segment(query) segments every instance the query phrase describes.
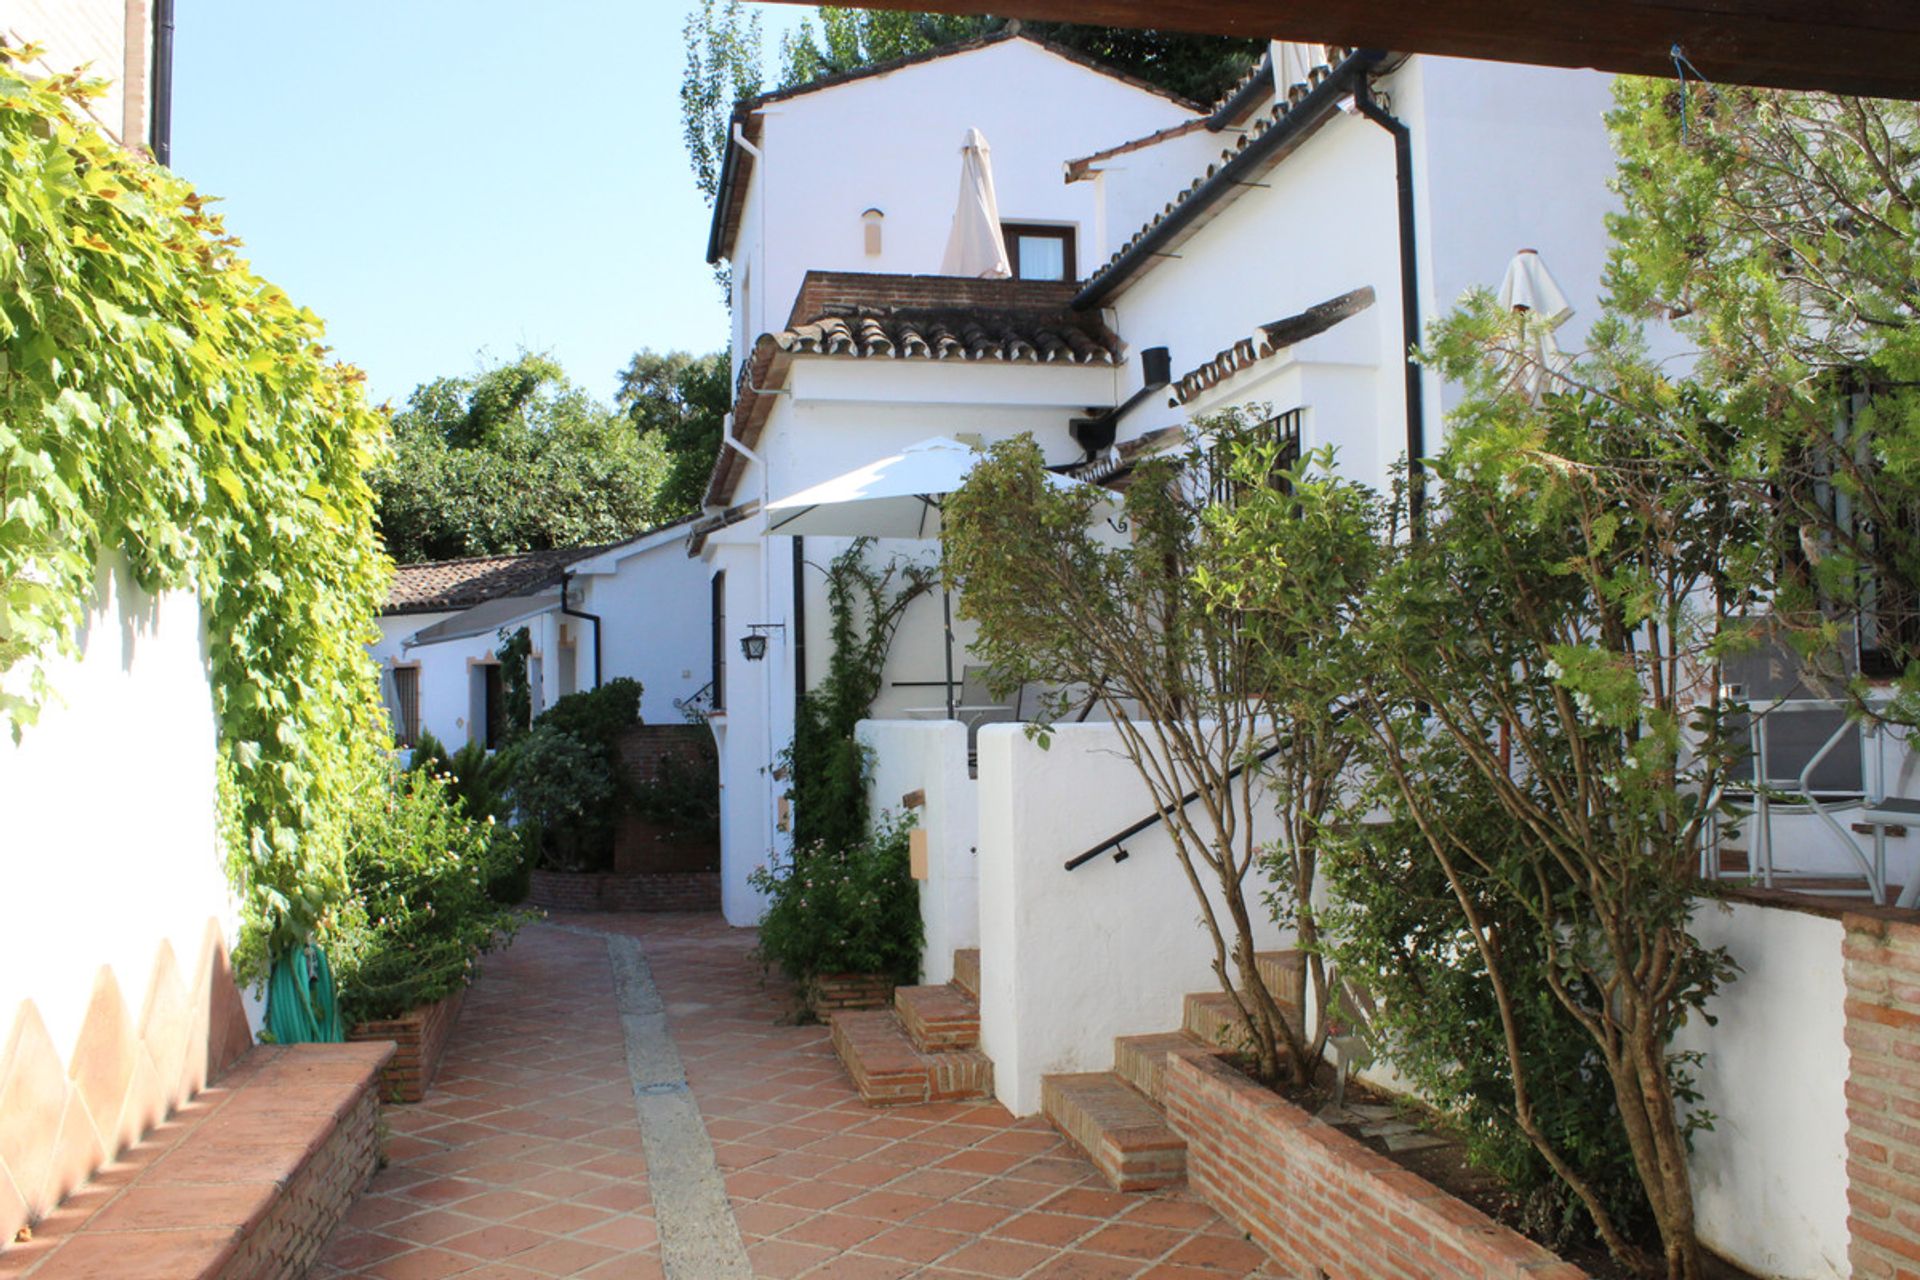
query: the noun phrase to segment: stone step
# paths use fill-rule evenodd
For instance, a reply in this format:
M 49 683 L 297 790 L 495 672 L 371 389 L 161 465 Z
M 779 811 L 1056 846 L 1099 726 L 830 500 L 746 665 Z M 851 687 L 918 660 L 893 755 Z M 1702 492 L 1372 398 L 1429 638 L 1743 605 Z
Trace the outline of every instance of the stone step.
M 865 1102 L 879 1106 L 984 1098 L 993 1096 L 992 1061 L 976 1050 L 926 1053 L 916 1048 L 894 1013 L 885 1009 L 834 1012 L 829 1019 L 833 1046 Z
M 1157 1105 L 1164 1105 L 1164 1085 L 1167 1062 L 1175 1056 L 1216 1056 L 1220 1050 L 1183 1031 L 1116 1037 L 1114 1044 L 1115 1072 L 1134 1088 Z
M 953 981 L 977 1003 L 980 996 L 980 951 L 976 948 L 955 950 L 953 957 Z
M 979 1041 L 979 1010 L 976 1001 L 954 983 L 896 988 L 894 998 L 895 1011 L 914 1046 L 925 1053 L 977 1048 Z
M 1156 1107 L 1115 1072 L 1042 1076 L 1042 1110 L 1052 1124 L 1084 1151 L 1116 1191 L 1144 1191 L 1175 1184 L 1185 1179 L 1187 1146 Z

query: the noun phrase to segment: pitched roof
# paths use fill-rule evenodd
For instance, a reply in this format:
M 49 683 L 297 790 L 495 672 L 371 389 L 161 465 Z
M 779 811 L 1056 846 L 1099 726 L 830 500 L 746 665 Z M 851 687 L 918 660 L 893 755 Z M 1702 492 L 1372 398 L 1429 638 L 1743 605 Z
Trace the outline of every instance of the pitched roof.
M 1218 159 L 1148 221 L 1087 280 L 1073 301 L 1077 308 L 1097 307 L 1132 278 L 1164 258 L 1294 150 L 1335 114 L 1339 100 L 1352 92 L 1352 81 L 1382 67 L 1390 56 L 1376 50 L 1353 50 L 1336 46 L 1323 46 L 1329 62 L 1314 66 L 1308 83 L 1294 84 L 1274 94 L 1272 102 Z M 1242 96 L 1238 90 L 1228 101 Z
M 732 113 L 732 123 L 739 126 L 750 142 L 759 142 L 758 111 L 765 106 L 888 74 L 919 64 L 971 52 L 1015 40 L 1023 41 L 1107 77 L 1163 98 L 1198 114 L 1208 108 L 1140 77 L 1127 73 L 1077 50 L 1022 32 L 1015 23 L 1001 30 L 819 78 L 802 85 L 771 91 L 737 102 Z M 753 167 L 753 156 L 731 139 L 727 146 L 714 202 L 706 260 L 714 264 L 731 252 Z
M 475 557 L 397 566 L 383 616 L 392 616 L 464 609 L 499 598 L 525 595 L 558 583 L 566 567 L 603 549 L 600 545 Z
M 760 337 L 742 367 L 733 414 L 735 438 L 753 449 L 795 356 L 947 362 L 956 365 L 1118 365 L 1126 347 L 1095 313 L 1071 311 L 1072 283 L 816 271 L 807 274 L 785 328 Z M 721 448 L 705 499 L 707 506 L 728 505 L 743 462 L 736 450 Z
M 1175 381 L 1169 407 L 1184 405 L 1213 387 L 1253 365 L 1326 330 L 1371 306 L 1376 299 L 1372 286 L 1364 286 L 1316 305 L 1301 313 L 1260 326 L 1260 336 L 1243 339 Z

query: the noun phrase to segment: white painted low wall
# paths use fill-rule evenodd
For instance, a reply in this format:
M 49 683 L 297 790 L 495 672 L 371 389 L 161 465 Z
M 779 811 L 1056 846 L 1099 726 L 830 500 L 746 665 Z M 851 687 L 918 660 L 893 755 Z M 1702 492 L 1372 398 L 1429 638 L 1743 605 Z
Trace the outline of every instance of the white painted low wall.
M 981 1011 L 983 1048 L 994 1061 L 997 1096 L 1018 1116 L 1038 1111 L 1043 1074 L 1111 1069 L 1113 1037 L 1177 1029 L 1185 993 L 1219 989 L 1211 967 L 1212 949 L 1195 897 L 1162 826 L 1127 841 L 1128 860 L 1102 857 L 1070 873 L 1062 868 L 1066 860 L 1152 812 L 1152 802 L 1111 725 L 1058 726 L 1044 749 L 1016 725 L 988 726 L 978 736 Z M 1255 886 L 1248 893 L 1257 913 L 1257 944 L 1263 949 L 1285 946 L 1285 934 L 1266 917 Z
M 1695 1137 L 1692 1171 L 1700 1235 L 1710 1247 L 1762 1276 L 1806 1280 L 1835 1280 L 1849 1275 L 1845 1087 L 1850 1061 L 1844 1038 L 1843 930 L 1839 920 L 1789 909 L 1733 902 L 1703 905 L 1694 918 L 1695 935 L 1707 946 L 1726 946 L 1743 971 L 1708 1007 L 1718 1025 L 1692 1020 L 1677 1039 L 1676 1047 L 1706 1052 L 1696 1080 L 1716 1127 Z
M 60 1053 L 73 1053 L 104 967 L 137 1019 L 160 964 L 178 967 L 189 990 L 212 921 L 230 945 L 238 924 L 216 828 L 216 730 L 198 601 L 187 591 L 151 596 L 135 587 L 123 567 L 103 567 L 78 660 L 54 660 L 47 669 L 55 695 L 18 744 L 0 732 L 0 852 L 4 852 L 6 923 L 0 927 L 0 1036 L 30 1000 Z
M 873 813 L 901 812 L 903 796 L 917 790 L 924 792 L 925 804 L 918 812 L 918 826 L 928 834 L 928 877 L 919 887 L 925 938 L 922 960 L 922 982 L 943 984 L 953 977 L 953 951 L 979 946 L 978 787 L 968 774 L 966 726 L 956 722 L 862 721 L 856 728 L 857 739 L 874 751 L 869 797 Z

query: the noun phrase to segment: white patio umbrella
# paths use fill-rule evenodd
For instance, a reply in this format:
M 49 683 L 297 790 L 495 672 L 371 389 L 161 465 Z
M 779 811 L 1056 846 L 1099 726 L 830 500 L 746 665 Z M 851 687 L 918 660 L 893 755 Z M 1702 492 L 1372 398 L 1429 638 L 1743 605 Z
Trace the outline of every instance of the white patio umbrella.
M 962 442 L 946 437 L 934 437 L 767 505 L 766 534 L 923 539 L 939 538 L 941 530 L 944 498 L 959 489 L 983 455 Z M 946 654 L 946 712 L 951 719 L 954 711 L 953 639 L 950 597 L 943 583 L 942 596 Z M 1079 488 L 1081 482 L 1050 474 L 1049 483 L 1064 489 Z
M 1006 278 L 1012 274 L 1001 229 L 987 140 L 977 128 L 969 128 L 961 150 L 963 161 L 957 209 L 940 270 L 943 275 L 983 278 Z
M 1570 363 L 1559 347 L 1554 332 L 1573 315 L 1573 308 L 1535 249 L 1521 249 L 1509 264 L 1498 293 L 1498 304 L 1522 315 L 1522 351 L 1514 370 L 1514 385 L 1538 402 L 1553 380 Z

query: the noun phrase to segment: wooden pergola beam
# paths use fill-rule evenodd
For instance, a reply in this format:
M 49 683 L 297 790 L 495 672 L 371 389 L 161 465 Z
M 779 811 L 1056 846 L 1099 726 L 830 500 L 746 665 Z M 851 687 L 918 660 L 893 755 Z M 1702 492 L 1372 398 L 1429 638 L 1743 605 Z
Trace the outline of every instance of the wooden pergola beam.
M 954 14 L 992 13 L 1008 17 L 1306 41 L 1654 76 L 1675 76 L 1670 50 L 1679 44 L 1699 74 L 1712 81 L 1920 100 L 1920 0 L 992 0 L 846 0 L 856 7 L 917 9 Z

